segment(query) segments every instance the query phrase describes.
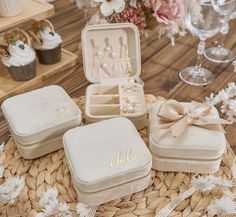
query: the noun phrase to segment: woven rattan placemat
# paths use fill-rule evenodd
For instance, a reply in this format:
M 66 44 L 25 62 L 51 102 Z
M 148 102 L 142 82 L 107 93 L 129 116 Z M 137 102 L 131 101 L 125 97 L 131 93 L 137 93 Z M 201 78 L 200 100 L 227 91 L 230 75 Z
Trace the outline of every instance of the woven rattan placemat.
M 59 194 L 59 200 L 67 203 L 74 216 L 79 216 L 76 213 L 76 206 L 79 201 L 77 198 L 71 182 L 70 174 L 66 162 L 63 149 L 35 160 L 24 160 L 20 155 L 16 148 L 11 138 L 6 145 L 3 152 L 0 156 L 0 164 L 3 164 L 5 169 L 3 177 L 0 182 L 4 182 L 5 178 L 20 175 L 24 177 L 26 182 L 24 190 L 19 197 L 14 206 L 4 205 L 0 205 L 0 216 L 7 217 L 32 217 L 41 210 L 38 202 L 43 193 L 50 187 L 57 187 Z M 98 207 L 96 216 L 103 217 L 111 217 L 115 216 L 124 217 L 153 217 L 154 213 L 158 213 L 164 206 L 174 199 L 181 193 L 188 190 L 192 174 L 182 173 L 169 173 L 159 172 L 152 170 L 153 184 L 144 191 L 107 203 Z M 208 216 L 203 214 L 204 210 L 209 204 L 213 195 L 215 196 L 221 194 L 217 189 L 211 192 L 207 192 L 203 193 L 199 192 L 194 193 L 192 197 L 184 201 L 172 212 L 170 216 L 175 217 L 189 217 Z M 227 146 L 220 169 L 215 175 L 231 180 L 233 179 L 232 171 L 235 164 L 235 156 L 231 148 Z M 75 100 L 81 109 L 84 111 L 84 96 Z M 151 102 L 155 101 L 155 97 L 147 94 L 146 99 L 148 108 Z M 139 132 L 146 143 L 148 130 L 144 129 Z M 236 191 L 236 188 L 232 191 Z

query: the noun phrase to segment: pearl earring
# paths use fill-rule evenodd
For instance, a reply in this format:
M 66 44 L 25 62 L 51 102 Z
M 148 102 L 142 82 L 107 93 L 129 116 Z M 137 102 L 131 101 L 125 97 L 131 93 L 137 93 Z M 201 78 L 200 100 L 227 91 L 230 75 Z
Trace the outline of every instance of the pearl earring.
M 94 54 L 95 56 L 99 58 L 97 59 L 100 59 L 102 55 L 102 52 L 97 45 L 97 41 L 94 39 L 93 38 L 93 42 Z
M 99 59 L 102 55 L 102 52 L 98 49 L 99 50 L 95 51 L 95 56 L 99 57 Z
M 124 45 L 125 52 L 126 58 L 126 73 L 130 75 L 131 74 L 133 73 L 132 68 L 132 67 L 131 61 L 129 55 L 128 46 L 126 45 Z
M 115 52 L 111 52 L 110 56 L 114 59 L 116 56 L 117 56 Z
M 105 49 L 106 52 L 111 52 L 111 47 L 109 46 L 108 45 Z
M 102 63 L 101 66 L 104 71 L 110 76 L 112 75 L 112 72 L 109 68 L 108 64 L 106 63 Z
M 105 41 L 106 43 L 105 52 L 109 53 L 109 56 L 114 59 L 116 56 L 116 54 L 113 50 L 113 48 L 111 44 L 110 43 L 111 40 L 108 38 L 106 38 Z
M 108 65 L 106 63 L 102 63 L 102 67 L 105 71 L 106 70 L 108 69 Z
M 111 52 L 111 48 L 109 40 L 109 38 L 105 38 L 106 48 L 105 46 L 105 51 L 109 53 Z

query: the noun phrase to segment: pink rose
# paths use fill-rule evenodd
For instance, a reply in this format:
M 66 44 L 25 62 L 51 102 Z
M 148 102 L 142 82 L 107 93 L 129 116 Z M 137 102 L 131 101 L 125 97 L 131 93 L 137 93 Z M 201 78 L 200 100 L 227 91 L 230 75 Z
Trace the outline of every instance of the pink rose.
M 169 25 L 176 21 L 178 19 L 182 18 L 183 16 L 184 11 L 183 8 L 183 4 L 182 0 L 146 0 L 144 4 L 146 7 L 151 8 L 155 11 L 154 12 L 153 14 L 156 18 L 158 22 L 163 23 L 167 25 Z

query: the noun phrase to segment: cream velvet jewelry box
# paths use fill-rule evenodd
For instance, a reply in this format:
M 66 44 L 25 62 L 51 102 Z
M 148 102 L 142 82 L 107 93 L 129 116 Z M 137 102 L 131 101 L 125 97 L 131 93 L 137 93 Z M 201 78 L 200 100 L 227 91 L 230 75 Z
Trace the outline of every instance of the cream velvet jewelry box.
M 143 86 L 134 81 L 141 75 L 141 63 L 140 38 L 138 29 L 132 24 L 124 23 L 126 24 L 108 24 L 87 26 L 82 33 L 83 60 L 86 79 L 94 84 L 88 86 L 86 93 L 86 103 L 85 114 L 87 122 L 91 123 L 114 117 L 124 116 L 130 119 L 135 125 L 137 129 L 143 129 L 147 124 L 147 115 Z
M 182 172 L 201 173 L 205 174 L 216 172 L 219 168 L 226 144 L 226 139 L 223 131 L 222 133 L 220 122 L 227 122 L 219 118 L 219 115 L 217 109 L 213 107 L 206 109 L 202 107 L 195 110 L 190 115 L 186 116 L 186 111 L 191 111 L 192 107 L 192 103 L 188 103 L 170 102 L 172 107 L 163 107 L 162 113 L 170 115 L 168 117 L 174 121 L 170 124 L 169 122 L 159 115 L 161 106 L 170 101 L 160 101 L 152 105 L 150 117 L 150 125 L 149 146 L 152 153 L 153 161 L 153 169 L 164 171 Z M 181 119 L 181 115 L 176 111 L 179 109 L 184 109 L 182 113 L 186 119 Z M 194 123 L 194 117 L 197 117 L 197 113 L 201 111 L 203 113 Z M 172 134 L 178 134 L 180 130 L 184 131 L 178 136 Z M 213 123 L 220 123 L 217 125 L 211 124 Z M 187 128 L 182 129 L 185 124 Z M 193 122 L 192 126 L 189 122 Z M 174 117 L 178 114 L 177 118 Z
M 63 140 L 65 153 L 75 189 L 81 202 L 91 206 L 98 205 L 143 190 L 151 184 L 151 169 L 152 161 L 151 154 L 131 121 L 126 118 L 119 117 L 72 129 L 65 133 Z
M 27 159 L 33 159 L 54 151 L 63 147 L 62 142 L 62 135 L 69 129 L 80 125 L 81 121 L 81 111 L 65 91 L 64 89 L 58 86 L 49 86 L 29 92 L 9 98 L 3 102 L 2 107 L 3 113 L 7 121 L 13 138 L 21 155 Z

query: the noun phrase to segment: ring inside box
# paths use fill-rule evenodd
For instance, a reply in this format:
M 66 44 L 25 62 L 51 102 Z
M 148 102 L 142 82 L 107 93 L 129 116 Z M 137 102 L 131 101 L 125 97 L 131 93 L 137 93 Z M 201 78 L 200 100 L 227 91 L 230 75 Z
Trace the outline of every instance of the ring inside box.
M 143 112 L 145 109 L 145 105 L 144 100 L 142 96 L 142 90 L 139 85 L 135 84 L 127 84 L 109 85 L 105 85 L 107 86 L 95 84 L 90 86 L 89 90 L 89 94 L 88 107 L 91 115 L 95 116 L 99 116 L 122 115 L 128 115 L 126 116 L 132 115 Z

